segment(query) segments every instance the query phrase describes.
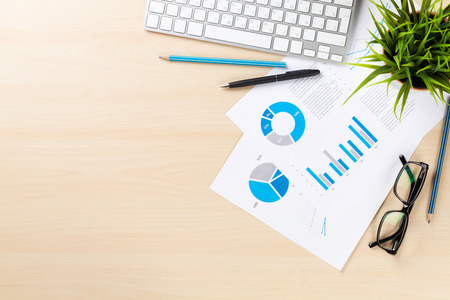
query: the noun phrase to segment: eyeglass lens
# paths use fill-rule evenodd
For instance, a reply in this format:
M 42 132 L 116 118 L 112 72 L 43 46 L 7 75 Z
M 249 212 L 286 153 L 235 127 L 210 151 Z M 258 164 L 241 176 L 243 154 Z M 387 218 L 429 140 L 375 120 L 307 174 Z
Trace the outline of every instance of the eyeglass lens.
M 399 247 L 407 220 L 407 217 L 405 213 L 397 211 L 393 211 L 385 214 L 380 225 L 380 229 L 378 238 L 379 246 L 385 249 L 391 250 L 395 250 Z
M 404 167 L 399 175 L 395 186 L 395 190 L 397 195 L 403 202 L 407 202 L 410 198 L 413 192 L 415 192 L 414 187 L 417 179 L 422 169 L 422 166 L 412 163 L 407 163 Z

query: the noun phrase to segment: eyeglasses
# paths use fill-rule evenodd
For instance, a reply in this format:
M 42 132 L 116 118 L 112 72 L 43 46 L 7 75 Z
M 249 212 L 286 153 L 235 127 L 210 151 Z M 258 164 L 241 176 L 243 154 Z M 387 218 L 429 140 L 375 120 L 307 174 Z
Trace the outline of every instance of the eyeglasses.
M 403 204 L 403 208 L 400 210 L 392 210 L 385 213 L 379 224 L 377 235 L 377 240 L 369 244 L 370 249 L 376 246 L 378 246 L 383 249 L 388 253 L 394 255 L 396 254 L 404 238 L 407 227 L 408 226 L 409 216 L 415 202 L 424 184 L 428 169 L 428 164 L 421 162 L 417 162 L 411 161 L 407 162 L 403 155 L 400 155 L 400 159 L 403 165 L 403 166 L 398 175 L 393 188 L 394 194 Z

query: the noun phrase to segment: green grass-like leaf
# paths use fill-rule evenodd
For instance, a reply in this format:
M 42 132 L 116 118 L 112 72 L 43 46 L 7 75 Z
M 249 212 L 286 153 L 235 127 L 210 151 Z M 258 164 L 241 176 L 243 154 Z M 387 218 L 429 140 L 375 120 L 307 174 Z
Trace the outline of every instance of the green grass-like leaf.
M 419 81 L 428 89 L 435 100 L 445 103 L 444 92 L 450 93 L 450 21 L 450 5 L 443 7 L 442 0 L 423 0 L 418 13 L 413 0 L 402 0 L 398 2 L 392 2 L 395 11 L 391 11 L 381 2 L 376 4 L 373 0 L 369 0 L 383 17 L 384 22 L 380 23 L 370 10 L 371 17 L 379 34 L 378 36 L 371 32 L 372 40 L 367 46 L 372 50 L 372 54 L 366 56 L 362 62 L 349 64 L 368 68 L 373 70 L 359 85 L 345 101 L 345 103 L 364 86 L 385 83 L 388 89 L 391 82 L 398 80 L 403 82 L 394 102 L 394 112 L 396 116 L 399 108 L 399 118 L 401 118 L 409 94 L 415 83 Z M 370 82 L 380 75 L 391 73 L 389 78 L 374 83 Z M 378 53 L 372 49 L 376 43 L 384 49 L 384 53 Z

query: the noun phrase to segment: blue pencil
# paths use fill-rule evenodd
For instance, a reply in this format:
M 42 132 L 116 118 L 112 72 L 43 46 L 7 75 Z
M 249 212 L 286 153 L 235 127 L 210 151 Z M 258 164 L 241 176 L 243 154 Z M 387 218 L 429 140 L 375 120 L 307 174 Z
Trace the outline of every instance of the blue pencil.
M 427 222 L 430 223 L 434 213 L 435 206 L 438 190 L 440 179 L 445 152 L 450 124 L 450 106 L 447 105 L 445 121 L 439 153 L 435 177 L 431 194 L 428 212 L 427 218 Z
M 256 66 L 271 67 L 275 67 L 286 68 L 286 62 L 268 61 L 249 60 L 237 59 L 215 58 L 202 57 L 184 56 L 178 56 L 172 55 L 170 56 L 163 56 L 159 58 L 169 61 L 193 62 L 200 63 L 226 64 L 231 65 L 237 65 Z

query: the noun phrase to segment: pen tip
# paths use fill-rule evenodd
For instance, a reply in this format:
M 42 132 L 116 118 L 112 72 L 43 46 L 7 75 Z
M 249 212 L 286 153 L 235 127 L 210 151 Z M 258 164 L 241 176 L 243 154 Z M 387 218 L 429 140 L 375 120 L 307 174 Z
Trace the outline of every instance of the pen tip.
M 430 224 L 430 220 L 428 220 L 428 224 Z
M 229 87 L 229 84 L 225 84 L 223 85 L 219 86 L 223 88 Z

